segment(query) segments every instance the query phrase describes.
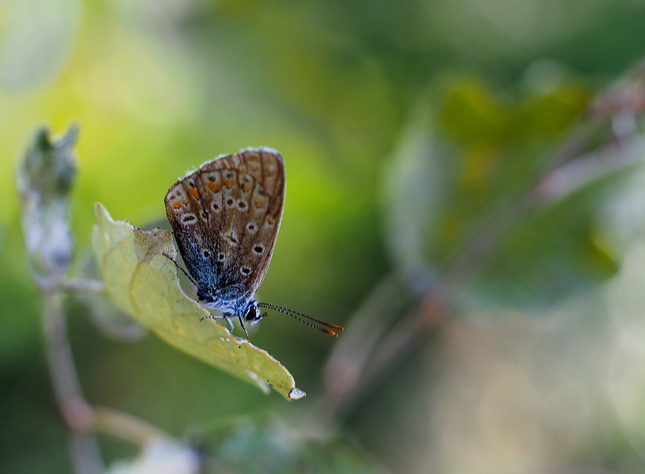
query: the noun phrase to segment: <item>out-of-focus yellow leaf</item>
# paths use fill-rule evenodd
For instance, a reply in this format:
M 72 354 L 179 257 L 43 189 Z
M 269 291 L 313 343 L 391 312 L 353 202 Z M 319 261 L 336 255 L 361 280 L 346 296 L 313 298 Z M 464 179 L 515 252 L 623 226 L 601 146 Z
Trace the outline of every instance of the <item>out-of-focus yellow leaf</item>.
M 114 221 L 101 203 L 95 203 L 94 211 L 97 222 L 93 232 L 93 245 L 105 283 L 107 293 L 116 304 L 173 346 L 209 364 L 219 368 L 253 384 L 268 393 L 271 386 L 289 400 L 303 397 L 305 393 L 296 388 L 294 379 L 284 366 L 265 351 L 254 346 L 245 339 L 235 337 L 228 330 L 211 319 L 200 321 L 208 312 L 183 292 L 179 284 L 176 267 L 164 254 L 177 256 L 171 232 L 160 229 L 142 231 L 125 221 Z

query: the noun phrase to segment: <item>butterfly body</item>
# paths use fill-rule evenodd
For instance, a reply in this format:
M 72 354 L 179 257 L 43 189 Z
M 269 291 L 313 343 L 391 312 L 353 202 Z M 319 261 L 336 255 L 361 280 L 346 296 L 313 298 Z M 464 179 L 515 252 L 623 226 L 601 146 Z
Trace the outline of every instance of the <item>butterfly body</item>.
M 220 156 L 205 163 L 176 182 L 169 190 L 165 199 L 167 215 L 188 272 L 196 284 L 198 300 L 207 309 L 221 312 L 221 317 L 239 316 L 250 322 L 256 322 L 263 318 L 254 296 L 265 276 L 270 262 L 282 216 L 285 192 L 285 176 L 283 159 L 277 151 L 266 148 L 241 150 L 238 154 Z

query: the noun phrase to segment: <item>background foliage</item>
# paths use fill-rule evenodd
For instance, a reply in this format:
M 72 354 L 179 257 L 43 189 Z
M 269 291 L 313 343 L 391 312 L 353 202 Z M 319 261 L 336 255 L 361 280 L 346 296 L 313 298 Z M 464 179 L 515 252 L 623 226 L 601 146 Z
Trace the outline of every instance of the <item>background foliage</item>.
M 230 418 L 230 445 L 280 453 L 263 439 L 259 414 L 269 412 L 304 431 L 302 418 L 316 434 L 334 426 L 352 439 L 365 462 L 398 472 L 641 473 L 645 464 L 643 271 L 645 206 L 642 139 L 643 71 L 636 65 L 645 54 L 645 3 L 639 0 L 427 0 L 375 1 L 37 0 L 0 1 L 0 418 L 0 470 L 7 472 L 71 472 L 65 428 L 51 394 L 41 335 L 42 303 L 29 272 L 15 184 L 16 168 L 37 126 L 47 124 L 62 134 L 72 121 L 79 121 L 78 167 L 71 207 L 75 254 L 71 275 L 91 274 L 92 203 L 100 200 L 114 217 L 142 227 L 166 226 L 162 197 L 179 175 L 217 155 L 249 146 L 272 146 L 284 155 L 288 179 L 284 220 L 261 298 L 349 327 L 338 342 L 275 314 L 266 319 L 250 337 L 285 365 L 308 396 L 291 404 L 200 363 L 136 328 L 103 299 L 83 295 L 66 300 L 72 349 L 87 401 L 133 414 L 184 440 Z M 357 461 L 333 444 L 328 457 L 310 454 L 314 467 L 336 471 Z M 130 444 L 102 435 L 99 440 L 107 465 L 138 452 Z M 213 459 L 229 459 L 219 444 Z

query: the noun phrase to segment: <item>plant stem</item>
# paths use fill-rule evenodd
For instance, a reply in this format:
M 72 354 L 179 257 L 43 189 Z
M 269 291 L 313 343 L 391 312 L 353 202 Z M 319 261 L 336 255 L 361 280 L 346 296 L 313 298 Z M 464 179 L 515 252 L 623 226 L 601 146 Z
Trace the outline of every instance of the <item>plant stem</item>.
M 96 407 L 94 410 L 94 429 L 98 432 L 109 434 L 136 444 L 143 445 L 155 439 L 172 439 L 170 435 L 157 427 L 126 413 L 106 407 Z
M 69 442 L 74 468 L 77 474 L 97 474 L 103 472 L 103 465 L 95 436 L 91 431 L 94 417 L 93 410 L 85 400 L 82 394 L 78 377 L 73 360 L 67 334 L 67 329 L 62 304 L 63 298 L 59 291 L 51 290 L 44 293 L 44 304 L 43 325 L 47 359 L 55 397 L 63 419 L 70 429 Z
M 104 471 L 101 455 L 95 433 L 102 432 L 142 445 L 154 439 L 171 439 L 170 435 L 148 423 L 130 415 L 105 407 L 92 408 L 82 394 L 80 383 L 73 359 L 67 333 L 67 328 L 63 308 L 64 297 L 59 290 L 49 290 L 44 292 L 44 304 L 43 325 L 47 359 L 55 397 L 63 419 L 70 430 L 68 439 L 74 470 L 77 474 L 98 474 Z M 76 290 L 80 288 L 74 284 Z
M 100 292 L 104 290 L 104 286 L 103 281 L 80 278 L 65 278 L 58 287 L 62 290 L 77 291 L 85 291 Z

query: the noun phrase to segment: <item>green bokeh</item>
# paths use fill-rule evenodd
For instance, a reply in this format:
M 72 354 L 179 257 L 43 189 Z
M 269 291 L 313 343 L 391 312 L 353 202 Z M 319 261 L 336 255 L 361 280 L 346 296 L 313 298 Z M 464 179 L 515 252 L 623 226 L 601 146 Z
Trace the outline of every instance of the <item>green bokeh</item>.
M 52 397 L 42 347 L 39 297 L 31 278 L 20 226 L 19 202 L 15 184 L 16 166 L 37 126 L 48 125 L 59 135 L 74 121 L 79 122 L 78 169 L 71 207 L 75 252 L 72 275 L 85 273 L 91 254 L 92 204 L 100 200 L 115 218 L 142 227 L 164 220 L 163 196 L 176 178 L 214 156 L 250 146 L 271 146 L 283 154 L 288 178 L 284 217 L 269 272 L 260 293 L 262 299 L 341 324 L 348 320 L 379 281 L 393 269 L 439 272 L 486 218 L 528 185 L 573 127 L 595 93 L 645 55 L 645 10 L 638 2 L 588 1 L 422 1 L 318 0 L 302 3 L 286 0 L 202 1 L 10 0 L 0 3 L 0 337 L 0 420 L 0 466 L 0 472 L 70 472 L 63 427 Z M 265 320 L 251 338 L 280 360 L 309 395 L 296 406 L 275 395 L 268 396 L 167 346 L 153 334 L 134 344 L 115 342 L 91 324 L 92 305 L 72 297 L 68 302 L 72 346 L 87 400 L 132 413 L 180 437 L 188 426 L 269 409 L 288 419 L 299 419 L 320 392 L 322 364 L 335 341 L 277 314 Z M 510 234 L 504 246 L 464 289 L 468 300 L 501 303 L 518 308 L 558 304 L 581 289 L 590 292 L 619 269 L 621 253 L 606 243 L 610 239 L 597 214 L 606 195 L 603 181 L 542 210 Z M 387 426 L 412 403 L 402 392 L 431 384 L 431 376 L 418 375 L 415 355 L 357 409 L 347 425 L 378 459 L 395 470 L 411 469 L 407 456 L 415 446 L 417 427 L 400 422 L 394 435 Z M 595 457 L 592 442 L 572 459 L 621 469 L 620 449 L 629 450 L 617 434 L 611 441 L 620 446 Z M 429 151 L 421 167 L 406 154 L 420 143 Z M 106 456 L 110 462 L 124 453 L 107 442 Z M 405 172 L 422 170 L 408 182 Z

